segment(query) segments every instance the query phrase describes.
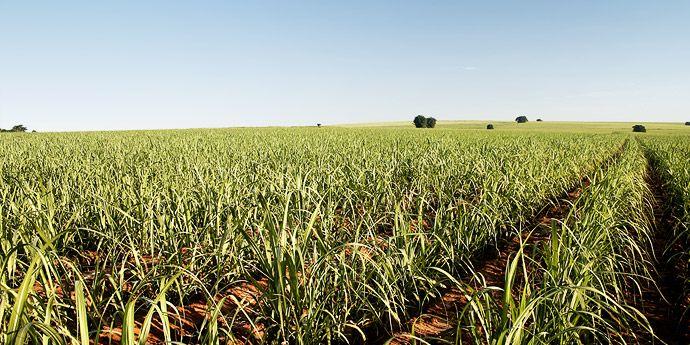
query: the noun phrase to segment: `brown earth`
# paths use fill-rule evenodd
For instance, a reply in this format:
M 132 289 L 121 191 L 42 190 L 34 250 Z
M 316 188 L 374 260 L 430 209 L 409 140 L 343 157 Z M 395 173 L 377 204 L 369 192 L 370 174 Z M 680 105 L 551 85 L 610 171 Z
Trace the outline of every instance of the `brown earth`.
M 642 312 L 650 323 L 658 339 L 654 339 L 651 335 L 643 335 L 640 340 L 644 343 L 690 344 L 690 317 L 688 313 L 690 306 L 690 295 L 683 278 L 688 270 L 688 263 L 682 260 L 678 253 L 687 253 L 688 248 L 683 248 L 682 242 L 673 240 L 675 230 L 678 225 L 678 221 L 673 215 L 673 205 L 670 197 L 657 170 L 650 164 L 647 177 L 647 184 L 654 197 L 653 201 L 654 217 L 654 233 L 652 239 L 652 246 L 654 262 L 655 281 L 656 285 L 650 283 L 642 286 L 641 294 L 630 296 L 630 303 Z

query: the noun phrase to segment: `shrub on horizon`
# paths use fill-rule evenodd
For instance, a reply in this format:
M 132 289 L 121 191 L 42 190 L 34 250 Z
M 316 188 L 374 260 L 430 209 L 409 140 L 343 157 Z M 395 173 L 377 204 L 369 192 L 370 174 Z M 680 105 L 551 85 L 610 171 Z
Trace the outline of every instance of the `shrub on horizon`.
M 646 130 L 645 126 L 639 124 L 632 126 L 633 132 L 646 132 Z
M 514 120 L 518 123 L 524 123 L 528 122 L 528 118 L 525 116 L 519 116 Z
M 422 115 L 418 115 L 414 118 L 413 122 L 416 128 L 425 128 L 426 126 L 426 117 L 425 117 Z
M 432 117 L 430 117 L 425 119 L 426 124 L 426 128 L 434 128 L 436 124 L 437 120 L 434 118 Z

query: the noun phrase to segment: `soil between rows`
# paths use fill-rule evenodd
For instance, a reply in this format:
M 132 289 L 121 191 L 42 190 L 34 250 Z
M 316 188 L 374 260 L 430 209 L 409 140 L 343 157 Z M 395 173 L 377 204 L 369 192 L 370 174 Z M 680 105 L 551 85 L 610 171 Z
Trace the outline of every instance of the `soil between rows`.
M 678 224 L 677 219 L 673 216 L 674 206 L 657 168 L 648 155 L 648 172 L 646 178 L 648 187 L 652 193 L 653 197 L 652 204 L 654 212 L 654 233 L 652 239 L 652 246 L 654 262 L 655 281 L 656 285 L 650 284 L 643 286 L 640 296 L 631 296 L 632 302 L 645 316 L 650 323 L 655 334 L 663 343 L 675 345 L 690 344 L 690 319 L 686 312 L 690 306 L 690 296 L 685 295 L 684 282 L 684 272 L 688 272 L 688 263 L 679 259 L 678 253 L 682 253 L 687 251 L 679 241 L 674 241 L 674 231 Z M 659 339 L 652 339 L 651 335 L 642 341 L 650 343 L 659 343 Z

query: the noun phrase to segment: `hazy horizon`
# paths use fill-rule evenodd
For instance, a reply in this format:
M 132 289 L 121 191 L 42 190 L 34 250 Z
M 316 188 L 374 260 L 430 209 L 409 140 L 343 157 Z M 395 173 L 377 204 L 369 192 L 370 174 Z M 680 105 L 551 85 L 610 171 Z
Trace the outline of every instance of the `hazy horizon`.
M 222 1 L 161 1 L 97 3 L 83 1 L 51 2 L 0 2 L 0 128 L 20 123 L 40 131 L 59 131 L 260 126 L 325 125 L 409 121 L 417 113 L 448 121 L 480 120 L 509 121 L 519 114 L 551 121 L 641 122 L 681 122 L 690 121 L 690 44 L 690 25 L 686 19 L 690 3 L 683 1 L 653 2 L 630 1 L 559 3 L 547 1 L 488 3 L 460 2 L 291 2 L 229 3 Z

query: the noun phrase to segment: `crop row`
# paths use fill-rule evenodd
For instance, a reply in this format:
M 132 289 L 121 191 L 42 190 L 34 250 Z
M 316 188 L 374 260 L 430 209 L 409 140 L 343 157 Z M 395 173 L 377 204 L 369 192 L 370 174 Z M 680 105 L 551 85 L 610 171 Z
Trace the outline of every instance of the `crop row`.
M 506 268 L 505 285 L 498 288 L 490 287 L 468 296 L 471 301 L 461 313 L 455 340 L 465 340 L 476 343 L 505 344 L 577 344 L 634 342 L 653 332 L 647 320 L 630 297 L 640 295 L 641 286 L 653 284 L 653 261 L 650 241 L 654 222 L 649 189 L 645 180 L 647 163 L 640 146 L 634 141 L 630 141 L 616 162 L 605 168 L 600 169 L 590 177 L 590 184 L 572 204 L 563 219 L 550 224 L 548 240 L 533 247 L 524 246 L 516 253 Z
M 690 165 L 687 158 L 690 151 L 690 144 L 685 136 L 669 136 L 665 137 L 652 137 L 643 142 L 652 163 L 658 171 L 668 195 L 668 202 L 674 219 L 672 229 L 673 233 L 667 242 L 668 261 L 682 280 L 682 291 L 680 296 L 672 296 L 678 299 L 671 301 L 677 309 L 677 313 L 682 316 L 679 321 L 687 326 L 690 322 L 688 316 L 690 312 Z

